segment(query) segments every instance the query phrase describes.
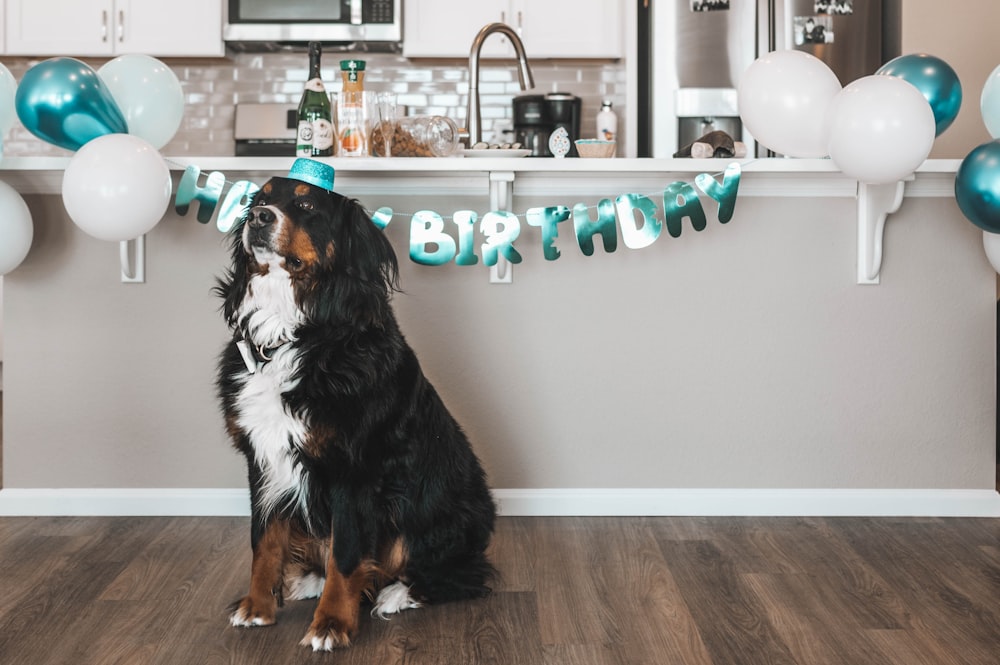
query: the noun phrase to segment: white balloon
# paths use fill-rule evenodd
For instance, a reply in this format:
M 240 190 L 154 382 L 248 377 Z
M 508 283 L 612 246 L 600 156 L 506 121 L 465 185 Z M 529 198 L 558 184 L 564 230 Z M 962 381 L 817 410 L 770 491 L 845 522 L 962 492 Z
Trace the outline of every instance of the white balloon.
M 31 214 L 25 202 L 18 192 L 5 182 L 0 181 L 0 276 L 13 270 L 24 260 L 30 249 L 33 236 L 33 226 Z
M 929 155 L 936 135 L 935 120 L 930 104 L 916 87 L 902 79 L 890 76 L 872 75 L 858 79 L 846 86 L 835 98 L 829 109 L 827 120 L 829 131 L 829 153 L 832 160 L 844 173 L 863 182 L 873 184 L 897 181 L 911 174 Z
M 95 238 L 111 241 L 121 241 L 133 239 L 151 230 L 161 219 L 169 205 L 172 187 L 169 169 L 158 151 L 146 141 L 138 137 L 125 134 L 109 134 L 89 141 L 74 154 L 64 174 L 62 189 L 63 202 L 69 216 L 84 231 Z
M 117 57 L 104 64 L 98 71 L 98 75 L 108 88 L 126 120 L 129 134 L 143 138 L 158 149 L 167 144 L 176 133 L 182 121 L 184 109 L 184 98 L 181 85 L 173 71 L 162 62 L 149 56 L 138 54 L 129 54 Z
M 841 84 L 831 69 L 822 61 L 808 53 L 792 50 L 769 52 L 752 63 L 743 74 L 738 89 L 739 113 L 746 128 L 758 142 L 777 153 L 793 157 L 826 157 L 828 146 L 824 120 L 828 105 L 841 88 Z
M 980 100 L 980 108 L 983 121 L 990 135 L 995 139 L 1000 138 L 1000 66 L 997 66 L 992 72 L 984 85 Z
M 15 100 L 17 83 L 10 71 L 6 66 L 0 63 L 0 142 L 13 125 L 16 117 Z
M 983 241 L 985 252 L 990 263 L 996 272 L 1000 273 L 1000 234 L 995 234 L 984 230 L 983 233 Z

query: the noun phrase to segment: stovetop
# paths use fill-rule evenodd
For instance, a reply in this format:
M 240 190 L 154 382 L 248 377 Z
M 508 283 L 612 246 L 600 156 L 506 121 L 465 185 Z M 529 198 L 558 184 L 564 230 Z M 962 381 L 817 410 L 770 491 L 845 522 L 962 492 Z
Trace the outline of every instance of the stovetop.
M 286 104 L 237 104 L 235 109 L 234 135 L 236 156 L 294 156 L 297 121 L 297 106 Z

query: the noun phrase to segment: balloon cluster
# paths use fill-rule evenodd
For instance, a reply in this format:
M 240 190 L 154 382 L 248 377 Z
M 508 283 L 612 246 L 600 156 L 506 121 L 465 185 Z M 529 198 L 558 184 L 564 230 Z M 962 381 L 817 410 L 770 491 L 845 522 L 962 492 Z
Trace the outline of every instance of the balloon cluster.
M 90 235 L 103 240 L 120 241 L 133 239 L 151 230 L 163 216 L 169 204 L 172 186 L 169 168 L 158 151 L 171 140 L 181 124 L 184 108 L 182 88 L 175 74 L 162 62 L 146 55 L 130 54 L 109 61 L 96 71 L 80 60 L 64 57 L 48 59 L 29 68 L 18 85 L 8 69 L 0 63 L 0 158 L 2 154 L 2 140 L 17 117 L 28 131 L 44 141 L 75 152 L 65 172 L 62 189 L 64 207 L 75 224 Z M 14 269 L 26 256 L 32 239 L 30 211 L 15 190 L 0 182 L 0 275 Z
M 1000 70 L 1000 65 L 993 70 L 985 83 L 980 100 L 980 110 L 986 128 L 993 140 L 974 148 L 962 161 L 956 174 L 955 185 L 956 200 L 962 213 L 974 224 L 983 230 L 983 242 L 987 257 L 995 270 L 1000 273 L 1000 139 Z
M 961 85 L 953 69 L 941 59 L 925 54 L 903 55 L 889 62 L 872 75 L 858 79 L 843 87 L 834 72 L 821 60 L 801 50 L 774 51 L 757 59 L 744 73 L 738 91 L 738 101 L 742 120 L 749 132 L 765 147 L 789 157 L 829 157 L 844 173 L 865 183 L 874 184 L 898 181 L 910 175 L 929 155 L 933 142 L 955 119 L 962 102 Z

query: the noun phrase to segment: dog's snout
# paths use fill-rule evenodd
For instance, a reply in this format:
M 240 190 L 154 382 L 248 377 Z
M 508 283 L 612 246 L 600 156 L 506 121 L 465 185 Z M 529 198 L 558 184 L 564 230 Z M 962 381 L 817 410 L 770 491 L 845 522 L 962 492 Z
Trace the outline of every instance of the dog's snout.
M 250 210 L 248 220 L 250 226 L 259 228 L 271 225 L 275 222 L 276 216 L 272 210 L 264 206 L 256 206 Z

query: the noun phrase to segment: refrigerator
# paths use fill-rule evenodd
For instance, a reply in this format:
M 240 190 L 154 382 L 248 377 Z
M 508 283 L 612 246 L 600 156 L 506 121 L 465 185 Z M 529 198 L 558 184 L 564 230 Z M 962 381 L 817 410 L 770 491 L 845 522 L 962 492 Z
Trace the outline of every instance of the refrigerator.
M 875 73 L 880 66 L 900 53 L 899 32 L 902 0 L 639 0 L 638 23 L 639 126 L 637 131 L 639 156 L 668 157 L 710 131 L 721 130 L 747 145 L 749 155 L 767 156 L 742 126 L 739 116 L 737 93 L 741 74 L 759 55 L 773 50 L 794 49 L 807 52 L 826 62 L 844 85 L 858 78 Z

